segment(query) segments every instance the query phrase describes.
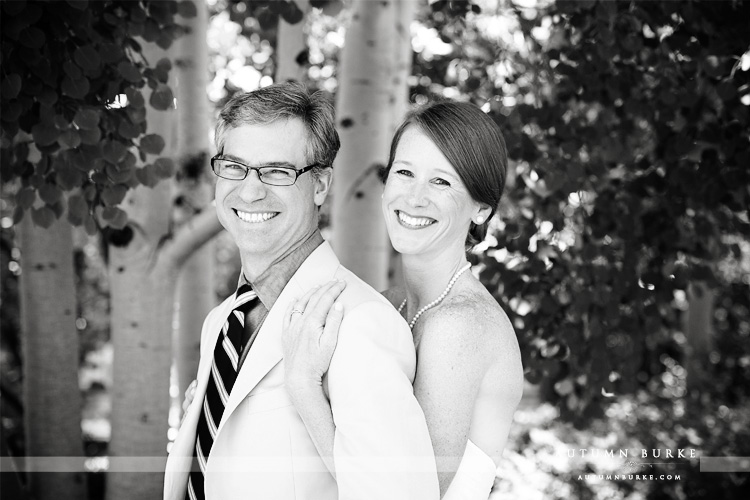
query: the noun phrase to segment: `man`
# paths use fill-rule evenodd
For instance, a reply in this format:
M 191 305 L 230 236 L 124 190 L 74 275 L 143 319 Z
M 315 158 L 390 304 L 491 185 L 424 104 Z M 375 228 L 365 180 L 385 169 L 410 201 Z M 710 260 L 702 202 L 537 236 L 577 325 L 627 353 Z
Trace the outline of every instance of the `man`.
M 318 231 L 318 213 L 331 185 L 331 167 L 339 147 L 331 105 L 318 93 L 311 95 L 299 85 L 285 82 L 232 98 L 221 112 L 216 133 L 217 154 L 211 165 L 217 175 L 216 204 L 219 219 L 239 247 L 242 264 L 241 288 L 208 315 L 203 327 L 196 391 L 167 462 L 164 497 L 169 500 L 198 499 L 222 500 L 239 499 L 438 499 L 439 493 L 431 444 L 423 415 L 412 390 L 416 361 L 411 334 L 405 322 L 383 297 L 340 265 L 331 248 Z M 312 288 L 337 279 L 347 283 L 338 300 L 344 308 L 339 338 L 327 377 L 327 389 L 336 426 L 334 453 L 337 481 L 330 475 L 285 389 L 281 337 L 284 314 L 291 305 Z

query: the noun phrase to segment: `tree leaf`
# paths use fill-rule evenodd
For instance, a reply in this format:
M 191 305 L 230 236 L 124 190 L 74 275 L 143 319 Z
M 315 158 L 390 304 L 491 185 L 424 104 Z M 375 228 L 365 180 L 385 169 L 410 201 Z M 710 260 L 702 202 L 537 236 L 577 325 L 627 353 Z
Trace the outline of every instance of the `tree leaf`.
M 116 164 L 120 162 L 124 157 L 127 152 L 127 147 L 122 143 L 118 141 L 113 140 L 109 140 L 104 143 L 102 152 L 103 158 L 111 163 Z
M 107 187 L 103 190 L 101 194 L 101 198 L 105 206 L 115 206 L 121 203 L 127 193 L 128 189 L 126 185 L 120 184 L 115 184 L 115 185 Z
M 63 64 L 63 69 L 66 74 L 73 80 L 77 80 L 83 77 L 82 69 L 71 61 L 65 61 Z
M 89 108 L 79 108 L 74 117 L 74 122 L 80 129 L 87 130 L 91 130 L 98 129 L 99 119 L 100 121 L 100 115 L 97 110 Z
M 184 0 L 177 4 L 177 12 L 181 17 L 188 18 L 192 18 L 197 16 L 197 10 L 195 5 L 192 1 L 188 0 Z
M 70 223 L 76 226 L 81 226 L 89 213 L 89 206 L 85 199 L 79 194 L 73 194 L 68 199 L 68 219 Z
M 80 170 L 66 166 L 56 169 L 56 181 L 59 186 L 65 190 L 69 191 L 81 185 L 83 181 L 83 176 Z
M 165 141 L 160 135 L 156 134 L 148 134 L 143 137 L 140 142 L 140 149 L 148 154 L 152 154 L 157 155 L 161 153 L 165 146 Z
M 174 99 L 172 91 L 170 87 L 163 83 L 159 83 L 150 96 L 149 102 L 154 109 L 162 111 L 169 109 L 173 106 Z
M 78 10 L 84 11 L 87 8 L 88 4 L 88 0 L 67 0 L 67 3 L 72 7 Z
M 81 139 L 81 144 L 92 145 L 96 145 L 100 143 L 101 137 L 101 130 L 97 127 L 90 130 L 79 130 L 79 135 Z
M 22 87 L 22 80 L 20 76 L 15 73 L 11 73 L 3 78 L 1 86 L 2 97 L 8 100 L 13 99 L 17 97 Z
M 126 164 L 121 163 L 117 165 L 113 165 L 108 163 L 105 168 L 106 173 L 107 175 L 113 183 L 118 183 L 122 184 L 126 183 L 130 181 L 133 174 L 133 167 Z
M 132 83 L 137 83 L 141 82 L 143 78 L 137 66 L 135 66 L 132 62 L 128 61 L 121 61 L 117 67 L 118 71 L 123 78 Z
M 128 99 L 128 105 L 137 108 L 145 108 L 145 100 L 141 92 L 137 88 L 129 87 L 124 91 Z
M 37 123 L 32 129 L 32 136 L 37 146 L 48 146 L 54 144 L 61 133 L 54 125 L 48 125 L 41 123 Z
M 150 164 L 146 164 L 143 168 L 136 169 L 136 178 L 139 182 L 145 186 L 149 187 L 153 187 L 158 184 L 160 180 L 160 176 L 156 172 L 154 165 Z
M 126 119 L 122 119 L 118 127 L 118 132 L 121 137 L 128 139 L 134 139 L 138 137 L 141 133 L 141 128 L 137 125 Z
M 87 234 L 91 236 L 95 236 L 98 232 L 98 227 L 94 218 L 90 214 L 85 217 L 84 223 L 84 228 Z
M 91 75 L 95 74 L 99 69 L 101 62 L 101 57 L 91 44 L 77 48 L 73 55 L 75 62 L 83 69 L 86 74 Z
M 282 9 L 280 13 L 281 17 L 288 23 L 293 25 L 298 23 L 302 21 L 304 17 L 304 14 L 294 1 L 284 2 L 285 8 Z
M 38 49 L 44 46 L 46 39 L 46 37 L 43 31 L 33 26 L 29 26 L 20 33 L 19 40 L 20 44 L 31 49 Z
M 124 57 L 124 52 L 122 47 L 116 44 L 112 43 L 104 43 L 99 46 L 99 54 L 103 63 L 110 64 L 116 62 Z
M 101 215 L 104 221 L 111 227 L 116 229 L 120 229 L 124 228 L 127 224 L 128 218 L 127 214 L 123 210 L 116 207 L 105 207 L 102 211 Z
M 173 160 L 165 157 L 161 157 L 156 159 L 154 163 L 154 168 L 157 175 L 161 178 L 169 178 L 174 174 L 175 170 L 175 166 Z
M 28 209 L 32 207 L 36 199 L 36 191 L 29 187 L 25 187 L 20 189 L 16 195 L 16 204 L 24 209 Z
M 62 196 L 62 191 L 55 185 L 48 183 L 46 183 L 40 187 L 38 191 L 39 193 L 40 199 L 50 206 L 58 202 Z
M 64 131 L 70 129 L 70 124 L 69 122 L 64 116 L 60 115 L 56 115 L 54 118 L 53 122 L 55 127 L 59 130 Z
M 59 136 L 57 140 L 59 144 L 65 148 L 69 149 L 73 149 L 78 147 L 81 143 L 81 137 L 75 129 L 70 129 L 65 131 Z
M 68 75 L 63 80 L 61 87 L 63 94 L 71 97 L 75 99 L 83 99 L 88 93 L 90 89 L 90 85 L 89 80 L 85 77 L 75 80 L 71 79 Z
M 46 206 L 36 209 L 32 209 L 31 214 L 33 222 L 38 226 L 44 228 L 49 228 L 53 224 L 56 219 L 55 212 L 50 208 Z

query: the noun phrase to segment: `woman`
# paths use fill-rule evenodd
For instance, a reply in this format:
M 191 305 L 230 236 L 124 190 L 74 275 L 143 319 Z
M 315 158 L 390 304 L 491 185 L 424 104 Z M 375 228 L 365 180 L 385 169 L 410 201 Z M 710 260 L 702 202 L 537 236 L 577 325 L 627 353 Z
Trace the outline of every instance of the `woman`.
M 439 102 L 419 109 L 409 115 L 393 137 L 387 169 L 382 208 L 391 244 L 402 256 L 404 285 L 383 292 L 412 328 L 418 362 L 413 391 L 424 412 L 436 457 L 442 498 L 487 499 L 522 390 L 523 376 L 518 345 L 511 323 L 494 298 L 469 271 L 465 249 L 482 240 L 503 192 L 507 163 L 505 145 L 500 129 L 479 109 L 467 103 Z M 322 382 L 334 349 L 341 308 L 334 301 L 345 285 L 334 282 L 308 293 L 287 311 L 284 339 L 287 388 L 321 455 L 332 457 L 334 425 Z

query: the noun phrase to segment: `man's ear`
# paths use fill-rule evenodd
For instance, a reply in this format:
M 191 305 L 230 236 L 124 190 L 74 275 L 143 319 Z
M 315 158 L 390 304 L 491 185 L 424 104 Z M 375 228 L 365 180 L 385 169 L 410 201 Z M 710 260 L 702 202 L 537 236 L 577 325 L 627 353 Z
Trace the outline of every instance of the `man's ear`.
M 321 170 L 318 176 L 314 176 L 314 201 L 316 205 L 320 207 L 324 202 L 330 189 L 332 181 L 332 167 L 328 167 Z

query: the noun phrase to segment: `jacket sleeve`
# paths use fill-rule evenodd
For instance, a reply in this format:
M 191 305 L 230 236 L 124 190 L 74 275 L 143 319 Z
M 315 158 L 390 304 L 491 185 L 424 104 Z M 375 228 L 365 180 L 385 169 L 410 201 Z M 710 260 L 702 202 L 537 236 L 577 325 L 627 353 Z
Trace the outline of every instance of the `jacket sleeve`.
M 336 427 L 334 446 L 334 455 L 340 499 L 376 499 L 439 500 L 439 490 L 433 450 L 423 413 L 414 395 L 412 385 L 416 368 L 416 357 L 412 337 L 407 325 L 390 305 L 376 301 L 361 303 L 346 314 L 341 326 L 337 345 L 328 374 L 328 386 L 332 412 Z

